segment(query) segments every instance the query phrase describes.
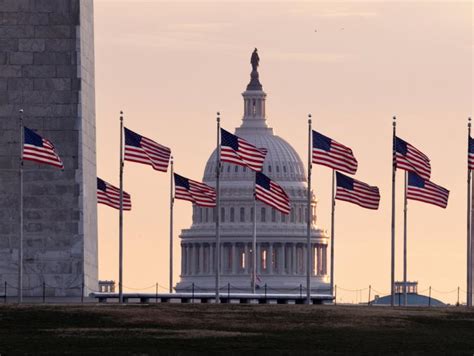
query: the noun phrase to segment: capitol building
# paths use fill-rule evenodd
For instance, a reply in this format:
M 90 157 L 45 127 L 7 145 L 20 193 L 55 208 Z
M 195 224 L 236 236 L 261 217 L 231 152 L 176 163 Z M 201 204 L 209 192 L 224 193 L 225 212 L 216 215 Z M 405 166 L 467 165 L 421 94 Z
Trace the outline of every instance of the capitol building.
M 262 172 L 282 186 L 290 197 L 291 203 L 291 214 L 285 215 L 262 203 L 257 201 L 257 293 L 263 292 L 264 287 L 270 293 L 305 293 L 306 288 L 307 228 L 307 190 L 305 168 L 299 155 L 289 143 L 275 134 L 266 119 L 266 94 L 259 79 L 259 73 L 254 66 L 250 82 L 242 94 L 244 102 L 244 112 L 241 126 L 234 133 L 260 148 L 268 149 Z M 223 292 L 229 289 L 234 293 L 252 293 L 252 251 L 254 204 L 253 192 L 254 186 L 254 172 L 248 168 L 228 163 L 222 163 L 220 179 L 221 259 L 221 269 L 220 284 Z M 215 252 L 216 229 L 214 209 L 194 206 L 191 228 L 182 230 L 181 237 L 181 271 L 180 280 L 175 287 L 177 292 L 189 292 L 193 285 L 196 292 L 215 292 Z M 316 226 L 316 200 L 313 194 L 312 215 L 311 248 L 312 252 L 311 283 L 311 293 L 331 294 L 328 271 L 328 249 L 329 237 L 324 231 Z M 210 186 L 215 186 L 216 159 L 217 151 L 214 151 L 206 164 L 203 181 Z

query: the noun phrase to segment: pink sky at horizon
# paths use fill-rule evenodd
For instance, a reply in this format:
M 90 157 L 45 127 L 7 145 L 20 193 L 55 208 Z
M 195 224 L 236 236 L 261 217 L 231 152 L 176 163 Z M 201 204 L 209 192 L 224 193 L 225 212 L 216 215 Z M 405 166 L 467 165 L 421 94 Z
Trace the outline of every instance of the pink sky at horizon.
M 380 211 L 373 212 L 342 202 L 336 204 L 336 284 L 345 289 L 363 289 L 370 284 L 378 292 L 389 292 L 390 282 L 391 116 L 398 117 L 398 134 L 430 156 L 432 163 L 432 180 L 452 191 L 447 210 L 416 202 L 409 202 L 408 231 L 409 251 L 408 270 L 409 280 L 419 280 L 421 291 L 431 286 L 441 291 L 465 289 L 466 199 L 466 121 L 472 114 L 472 30 L 472 2 L 337 2 L 271 2 L 246 3 L 191 2 L 187 3 L 95 0 L 95 29 L 98 177 L 118 185 L 119 110 L 124 110 L 126 126 L 171 148 L 180 174 L 196 180 L 202 179 L 205 164 L 215 145 L 215 112 L 222 112 L 223 127 L 230 130 L 240 125 L 243 109 L 241 94 L 249 80 L 251 51 L 257 46 L 260 57 L 260 78 L 267 95 L 267 120 L 276 133 L 292 144 L 305 162 L 307 113 L 312 113 L 316 129 L 351 147 L 359 160 L 359 169 L 355 178 L 380 187 L 382 197 Z M 132 194 L 133 210 L 125 213 L 124 286 L 134 288 L 168 286 L 168 235 L 169 175 L 154 171 L 148 166 L 125 163 L 125 190 Z M 118 279 L 118 212 L 107 207 L 99 206 L 99 270 L 101 279 Z M 330 230 L 330 169 L 315 165 L 313 172 L 313 188 L 318 199 L 318 226 Z M 179 231 L 191 225 L 191 205 L 179 200 L 175 205 L 175 283 L 178 279 L 180 264 Z M 402 173 L 397 174 L 397 279 L 402 279 Z M 345 302 L 367 301 L 365 289 L 360 297 L 356 292 L 341 292 L 340 296 Z M 456 293 L 433 293 L 433 297 L 455 303 Z

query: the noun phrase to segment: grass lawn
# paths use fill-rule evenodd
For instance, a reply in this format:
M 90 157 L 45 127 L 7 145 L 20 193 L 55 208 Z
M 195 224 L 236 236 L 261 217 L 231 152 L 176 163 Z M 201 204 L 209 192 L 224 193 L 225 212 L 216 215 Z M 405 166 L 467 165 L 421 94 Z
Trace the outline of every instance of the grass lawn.
M 371 354 L 375 355 L 396 354 L 474 354 L 474 309 L 458 308 L 394 308 L 355 306 L 259 305 L 166 304 L 140 305 L 88 304 L 82 305 L 0 305 L 0 352 L 2 356 L 14 353 L 47 354 L 63 353 L 76 354 L 148 354 L 167 353 L 171 354 L 208 353 L 240 353 L 254 350 L 260 354 Z

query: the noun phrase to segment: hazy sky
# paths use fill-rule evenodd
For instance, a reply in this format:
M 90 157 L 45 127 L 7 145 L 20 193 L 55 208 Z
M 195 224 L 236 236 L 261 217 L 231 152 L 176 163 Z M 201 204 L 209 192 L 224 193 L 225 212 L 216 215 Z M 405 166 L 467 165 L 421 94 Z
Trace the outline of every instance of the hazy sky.
M 243 111 L 242 93 L 249 80 L 251 51 L 258 46 L 260 57 L 260 78 L 267 95 L 267 118 L 275 133 L 291 143 L 305 162 L 307 113 L 313 113 L 314 128 L 351 147 L 360 163 L 356 178 L 380 187 L 382 199 L 379 211 L 367 210 L 339 201 L 336 207 L 336 285 L 346 289 L 362 289 L 371 284 L 376 292 L 387 293 L 390 288 L 391 127 L 393 114 L 398 117 L 398 134 L 426 153 L 432 159 L 432 180 L 452 191 L 447 210 L 414 201 L 409 202 L 408 228 L 409 250 L 408 279 L 420 281 L 420 292 L 433 285 L 433 296 L 455 303 L 456 293 L 439 293 L 465 287 L 466 225 L 466 120 L 472 113 L 473 11 L 472 2 L 358 2 L 180 2 L 95 0 L 95 29 L 98 175 L 113 184 L 118 184 L 119 111 L 124 109 L 126 126 L 172 148 L 176 161 L 176 169 L 180 174 L 200 180 L 207 160 L 215 145 L 215 112 L 222 112 L 222 126 L 230 130 L 240 125 Z M 168 287 L 168 266 L 169 174 L 159 173 L 146 166 L 127 162 L 125 168 L 125 190 L 132 194 L 133 210 L 125 213 L 124 264 L 124 286 L 141 289 L 159 284 Z M 99 270 L 101 279 L 118 279 L 118 212 L 105 206 L 99 206 Z M 318 201 L 318 226 L 330 229 L 330 169 L 314 165 L 313 184 Z M 191 204 L 178 200 L 175 205 L 175 282 L 180 271 L 179 231 L 191 224 Z M 402 279 L 402 171 L 397 174 L 397 279 Z M 361 298 L 357 293 L 339 291 L 338 299 L 355 302 Z M 365 302 L 368 292 L 364 290 L 361 297 Z

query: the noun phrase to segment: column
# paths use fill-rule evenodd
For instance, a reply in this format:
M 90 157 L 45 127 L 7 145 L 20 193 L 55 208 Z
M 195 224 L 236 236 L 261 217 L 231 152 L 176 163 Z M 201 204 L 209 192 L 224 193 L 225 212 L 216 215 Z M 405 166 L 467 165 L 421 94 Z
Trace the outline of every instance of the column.
M 237 272 L 237 258 L 238 260 L 237 252 L 236 243 L 232 243 L 231 248 L 231 255 L 230 253 L 231 259 L 231 271 L 234 276 Z
M 256 243 L 257 249 L 256 254 L 257 252 L 256 258 L 257 270 L 257 274 L 261 274 L 261 266 L 262 262 L 261 253 L 261 244 L 257 243 L 257 245 Z
M 297 256 L 296 247 L 296 243 L 293 243 L 292 246 L 292 250 L 291 267 L 291 274 L 293 275 L 297 274 L 297 262 L 296 264 Z
M 220 269 L 221 273 L 225 273 L 225 261 L 226 263 L 225 248 L 224 243 L 221 243 L 220 250 L 221 248 L 221 252 L 220 254 L 221 260 L 219 262 L 221 267 Z
M 195 251 L 196 249 L 195 244 L 190 244 L 190 273 L 191 275 L 195 275 L 196 273 L 196 265 L 195 267 L 196 260 Z
M 320 245 L 318 245 L 317 250 L 318 269 L 318 275 L 322 275 L 323 273 L 323 268 L 322 251 L 322 246 Z
M 283 243 L 280 244 L 279 263 L 278 270 L 279 274 L 286 274 L 285 267 L 285 261 L 286 257 L 285 244 Z
M 199 249 L 199 274 L 204 274 L 204 245 L 205 244 L 201 243 Z
M 302 272 L 305 276 L 306 275 L 307 257 L 306 244 L 303 244 L 302 247 L 302 255 L 303 257 L 302 262 L 303 260 L 302 268 Z
M 181 275 L 185 275 L 185 245 L 183 244 L 181 244 Z
M 323 275 L 327 275 L 327 245 L 324 245 L 322 252 L 322 271 Z
M 273 243 L 269 243 L 269 246 L 267 252 L 267 273 L 269 274 L 273 274 L 273 262 L 274 264 L 273 255 Z
M 214 245 L 215 244 L 211 243 L 209 245 L 209 274 L 211 274 L 211 275 L 215 273 L 214 268 L 214 263 L 215 255 L 214 257 L 215 251 Z
M 249 247 L 248 243 L 244 243 L 244 253 L 245 257 L 244 262 L 244 267 L 245 265 L 243 272 L 244 273 L 246 274 L 249 273 L 249 265 L 251 262 L 251 260 L 249 254 Z

